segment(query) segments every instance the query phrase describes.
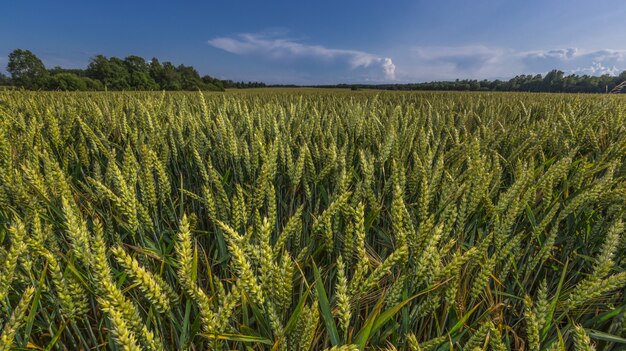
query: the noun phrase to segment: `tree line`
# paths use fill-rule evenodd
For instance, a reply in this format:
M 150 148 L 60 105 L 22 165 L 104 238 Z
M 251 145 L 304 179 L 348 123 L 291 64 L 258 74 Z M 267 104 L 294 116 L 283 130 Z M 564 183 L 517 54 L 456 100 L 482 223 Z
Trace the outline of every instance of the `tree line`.
M 11 86 L 31 90 L 93 91 L 104 90 L 118 90 L 122 91 L 139 90 L 163 90 L 178 91 L 182 90 L 223 91 L 228 88 L 249 88 L 266 86 L 260 82 L 234 82 L 230 80 L 222 80 L 207 75 L 201 76 L 194 67 L 181 64 L 175 65 L 168 61 L 161 63 L 157 58 L 153 58 L 148 62 L 140 56 L 131 55 L 123 59 L 116 57 L 107 57 L 103 55 L 98 55 L 92 58 L 86 69 L 69 69 L 58 67 L 47 69 L 41 59 L 29 50 L 16 49 L 9 54 L 8 58 L 7 71 L 10 77 L 0 73 L 0 86 Z
M 444 91 L 448 90 L 461 91 L 496 91 L 529 92 L 552 92 L 575 93 L 602 93 L 609 92 L 615 87 L 626 80 L 626 70 L 615 77 L 607 74 L 599 76 L 570 74 L 566 76 L 563 71 L 554 69 L 544 76 L 540 74 L 532 75 L 519 75 L 509 80 L 469 80 L 439 81 L 405 84 L 381 84 L 377 85 L 359 84 L 342 84 L 330 86 L 340 88 L 363 89 L 406 90 L 431 90 Z
M 29 50 L 16 49 L 9 54 L 7 67 L 10 77 L 0 73 L 0 86 L 12 86 L 32 90 L 61 90 L 65 91 L 106 90 L 169 90 L 173 91 L 186 90 L 221 91 L 231 88 L 255 88 L 269 86 L 261 82 L 234 82 L 230 80 L 222 80 L 207 75 L 201 76 L 193 66 L 175 65 L 168 61 L 161 63 L 156 57 L 147 62 L 144 58 L 133 55 L 122 58 L 99 55 L 92 58 L 86 69 L 69 69 L 58 67 L 47 69 L 41 60 Z M 615 77 L 607 74 L 599 76 L 570 74 L 566 76 L 563 71 L 555 69 L 544 75 L 519 75 L 509 80 L 469 80 L 439 81 L 403 84 L 344 84 L 316 86 L 314 87 L 335 88 L 401 90 L 506 91 L 535 92 L 602 93 L 611 91 L 615 87 L 626 80 L 626 70 Z M 294 85 L 269 85 L 273 87 L 298 87 Z

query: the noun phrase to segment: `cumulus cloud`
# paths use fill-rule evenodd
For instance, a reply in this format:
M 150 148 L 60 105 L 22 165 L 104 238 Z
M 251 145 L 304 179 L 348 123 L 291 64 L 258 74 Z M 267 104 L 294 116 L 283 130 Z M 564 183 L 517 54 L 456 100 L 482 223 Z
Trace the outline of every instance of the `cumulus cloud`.
M 382 57 L 371 53 L 355 50 L 329 48 L 319 45 L 315 45 L 305 44 L 294 40 L 268 37 L 263 35 L 255 34 L 240 34 L 234 37 L 220 37 L 209 40 L 208 43 L 212 46 L 237 55 L 261 55 L 272 59 L 291 58 L 308 58 L 346 62 L 352 69 L 363 68 L 377 68 L 383 75 L 386 80 L 396 80 L 396 67 L 391 58 L 387 57 Z
M 626 66 L 626 50 L 612 50 L 608 49 L 596 50 L 583 50 L 575 48 L 568 48 L 566 49 L 525 52 L 520 53 L 519 56 L 524 64 L 529 68 L 536 71 L 543 71 L 548 67 L 560 69 L 569 73 L 596 75 L 607 74 L 616 74 Z
M 567 74 L 592 75 L 617 75 L 626 69 L 626 50 L 603 49 L 593 50 L 571 47 L 526 51 L 509 48 L 480 45 L 448 46 L 420 46 L 399 48 L 390 55 L 393 59 L 365 51 L 344 49 L 308 44 L 301 40 L 287 38 L 285 32 L 268 34 L 243 34 L 214 38 L 208 41 L 211 46 L 238 55 L 248 55 L 278 62 L 282 65 L 279 70 L 297 67 L 301 64 L 309 64 L 311 60 L 318 62 L 304 70 L 296 69 L 313 74 L 310 82 L 323 83 L 359 81 L 379 82 L 384 81 L 409 82 L 462 79 L 507 79 L 520 74 L 544 74 L 553 69 L 559 69 Z M 330 71 L 321 63 L 334 65 Z M 324 72 L 318 71 L 324 66 Z
M 585 50 L 577 48 L 564 48 L 529 51 L 518 51 L 511 49 L 475 45 L 473 46 L 439 47 L 415 47 L 411 49 L 410 54 L 403 57 L 397 55 L 399 68 L 397 73 L 400 80 L 416 81 L 463 78 L 476 79 L 493 79 L 497 78 L 506 79 L 519 74 L 543 74 L 553 69 L 559 69 L 568 74 L 574 73 L 578 74 L 599 75 L 606 74 L 615 75 L 626 69 L 626 50 L 614 50 L 610 49 L 594 50 Z
M 569 48 L 565 49 L 561 49 L 542 51 L 533 51 L 522 53 L 522 55 L 530 59 L 547 59 L 566 60 L 574 58 L 578 52 L 578 48 Z
M 474 78 L 504 74 L 498 71 L 503 68 L 502 61 L 507 51 L 497 48 L 493 48 L 477 45 L 472 46 L 458 46 L 416 47 L 411 50 L 411 67 L 425 75 L 431 75 L 435 79 Z
M 382 65 L 385 76 L 386 77 L 391 80 L 395 80 L 395 71 L 396 67 L 393 63 L 391 58 L 384 58 L 382 62 Z
M 591 66 L 587 67 L 582 67 L 575 70 L 573 72 L 580 75 L 587 75 L 596 76 L 608 74 L 613 76 L 617 75 L 622 71 L 614 65 L 610 67 L 606 67 L 600 62 L 593 62 Z

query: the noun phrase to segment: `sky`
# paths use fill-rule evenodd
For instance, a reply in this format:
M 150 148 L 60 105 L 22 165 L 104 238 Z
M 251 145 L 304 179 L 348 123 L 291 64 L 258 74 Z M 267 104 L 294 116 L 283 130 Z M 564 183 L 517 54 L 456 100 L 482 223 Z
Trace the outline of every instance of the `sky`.
M 624 29 L 626 0 L 569 1 L 561 0 L 495 0 L 455 1 L 449 0 L 425 1 L 415 0 L 379 1 L 326 0 L 310 1 L 207 1 L 118 0 L 98 1 L 2 0 L 0 4 L 0 68 L 5 70 L 8 53 L 17 48 L 32 50 L 49 67 L 84 68 L 95 54 L 122 57 L 134 55 L 193 66 L 201 73 L 224 79 L 255 81 L 277 84 L 398 83 L 461 79 L 507 79 L 519 74 L 545 73 L 552 69 L 560 69 L 567 73 L 596 75 L 617 74 L 626 69 L 626 36 Z

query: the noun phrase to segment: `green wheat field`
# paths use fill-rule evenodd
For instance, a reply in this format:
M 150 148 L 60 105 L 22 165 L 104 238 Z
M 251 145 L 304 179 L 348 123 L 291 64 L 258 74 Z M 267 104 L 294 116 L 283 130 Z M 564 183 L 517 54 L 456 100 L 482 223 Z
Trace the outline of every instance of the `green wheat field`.
M 626 101 L 623 96 L 496 93 L 411 93 L 309 89 L 266 89 L 220 93 L 86 93 L 0 92 L 0 350 L 415 350 L 623 350 L 626 346 L 626 234 Z

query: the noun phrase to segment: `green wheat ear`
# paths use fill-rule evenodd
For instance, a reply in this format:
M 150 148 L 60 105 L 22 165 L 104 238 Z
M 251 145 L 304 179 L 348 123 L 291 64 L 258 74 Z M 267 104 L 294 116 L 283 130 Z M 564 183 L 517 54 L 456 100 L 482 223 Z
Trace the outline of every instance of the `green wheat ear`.
M 18 330 L 24 319 L 30 303 L 35 291 L 35 287 L 28 287 L 24 292 L 18 304 L 11 314 L 10 318 L 6 322 L 2 330 L 2 334 L 0 336 L 0 350 L 7 350 L 11 349 L 14 342 L 14 338 Z
M 138 286 L 146 295 L 150 302 L 154 304 L 159 312 L 164 313 L 168 311 L 173 299 L 175 299 L 176 295 L 172 288 L 161 278 L 152 274 L 140 265 L 138 261 L 129 255 L 120 247 L 115 247 L 112 250 L 118 263 L 122 266 L 127 274 L 134 279 L 135 282 Z
M 573 333 L 574 345 L 576 350 L 585 351 L 592 351 L 596 350 L 595 346 L 593 345 L 589 336 L 585 330 L 579 325 L 575 323 Z
M 524 300 L 524 318 L 526 323 L 527 329 L 527 338 L 529 350 L 540 350 L 540 328 L 539 321 L 535 312 L 535 308 L 533 306 L 533 302 L 529 296 L 526 296 Z
M 194 278 L 196 274 L 194 270 L 194 257 L 191 233 L 188 218 L 184 215 L 180 222 L 178 234 L 178 241 L 176 244 L 176 250 L 179 267 L 178 272 L 181 283 L 186 291 L 198 305 L 203 323 L 203 329 L 209 333 L 215 332 L 214 315 L 209 297 L 206 294 L 202 289 L 197 286 Z
M 7 295 L 11 284 L 15 276 L 15 271 L 20 257 L 26 248 L 26 244 L 24 240 L 26 235 L 26 231 L 24 223 L 18 219 L 16 219 L 14 224 L 10 227 L 9 232 L 11 234 L 10 238 L 12 243 L 6 255 L 3 255 L 5 263 L 3 267 L 0 270 L 0 303 L 4 304 Z
M 348 283 L 345 271 L 346 268 L 343 259 L 341 255 L 340 255 L 337 262 L 337 274 L 336 291 L 337 305 L 339 310 L 340 326 L 344 334 L 347 335 L 351 317 L 352 313 L 351 308 L 352 310 L 351 304 L 350 297 L 348 293 Z

